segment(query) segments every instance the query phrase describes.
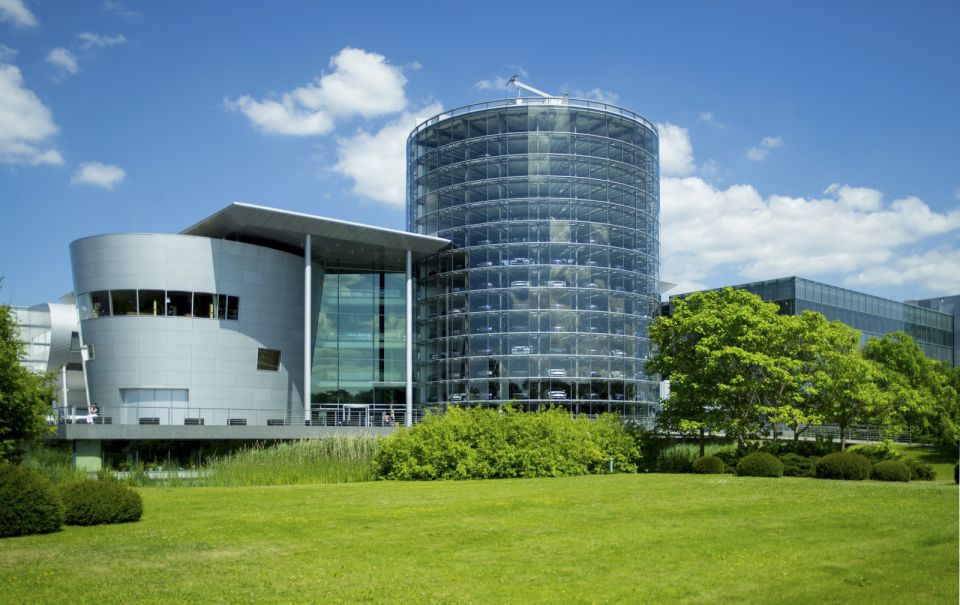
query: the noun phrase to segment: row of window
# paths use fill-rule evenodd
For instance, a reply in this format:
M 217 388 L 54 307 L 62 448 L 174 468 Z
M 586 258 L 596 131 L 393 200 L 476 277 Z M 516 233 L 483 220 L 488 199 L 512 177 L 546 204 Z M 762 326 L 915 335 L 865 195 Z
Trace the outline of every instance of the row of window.
M 427 172 L 413 183 L 417 192 L 424 189 L 428 192 L 459 184 L 513 177 L 576 177 L 622 184 L 653 194 L 657 189 L 656 177 L 652 174 L 653 166 L 641 167 L 599 158 L 539 155 L 535 156 L 516 156 L 494 160 L 476 160 L 445 167 L 437 171 Z
M 527 155 L 550 156 L 556 158 L 576 159 L 590 157 L 628 165 L 645 166 L 653 163 L 655 159 L 652 155 L 630 144 L 590 135 L 545 134 L 514 134 L 506 136 L 488 137 L 475 139 L 463 144 L 448 146 L 438 151 L 431 151 L 411 164 L 417 176 L 462 162 L 482 160 L 492 161 L 506 156 Z
M 239 320 L 239 298 L 235 296 L 211 293 L 165 290 L 141 289 L 123 289 L 96 291 L 80 295 L 76 300 L 81 320 L 112 316 L 153 316 L 194 317 L 225 320 Z
M 523 204 L 528 198 L 544 200 L 550 198 L 556 202 L 569 204 L 570 200 L 590 202 L 607 202 L 631 208 L 646 209 L 651 206 L 650 200 L 659 197 L 656 182 L 648 184 L 645 190 L 638 187 L 596 179 L 567 177 L 518 176 L 518 177 L 493 181 L 479 181 L 467 184 L 459 183 L 441 187 L 435 183 L 419 184 L 410 194 L 416 201 L 411 210 L 420 215 L 468 203 L 491 201 L 500 201 Z

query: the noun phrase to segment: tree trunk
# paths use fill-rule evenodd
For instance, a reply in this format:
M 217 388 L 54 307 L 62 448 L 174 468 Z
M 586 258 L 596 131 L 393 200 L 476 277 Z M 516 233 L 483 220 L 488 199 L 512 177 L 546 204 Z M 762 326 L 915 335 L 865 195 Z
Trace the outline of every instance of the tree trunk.
M 702 458 L 705 454 L 705 433 L 704 428 L 701 427 L 699 430 L 699 454 Z

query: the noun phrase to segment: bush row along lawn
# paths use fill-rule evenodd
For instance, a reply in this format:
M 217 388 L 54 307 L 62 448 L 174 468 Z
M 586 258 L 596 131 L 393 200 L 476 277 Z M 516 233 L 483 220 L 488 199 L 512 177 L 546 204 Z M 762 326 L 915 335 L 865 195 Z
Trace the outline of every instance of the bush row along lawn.
M 583 602 L 763 602 L 956 603 L 958 594 L 958 506 L 956 486 L 926 483 L 895 484 L 718 476 L 626 475 L 454 482 L 392 482 L 240 488 L 143 488 L 145 514 L 140 523 L 95 527 L 69 527 L 59 533 L 2 540 L 0 551 L 0 594 L 10 603 L 60 602 L 67 596 L 75 603 L 284 602 L 574 603 Z

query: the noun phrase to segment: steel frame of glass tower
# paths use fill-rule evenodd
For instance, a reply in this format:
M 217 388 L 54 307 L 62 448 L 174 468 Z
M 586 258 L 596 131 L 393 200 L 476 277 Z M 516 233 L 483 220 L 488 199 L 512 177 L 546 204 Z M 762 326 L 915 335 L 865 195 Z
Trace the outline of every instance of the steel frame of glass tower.
M 584 415 L 616 410 L 631 420 L 649 421 L 659 397 L 659 381 L 644 370 L 650 351 L 647 330 L 659 307 L 659 205 L 658 132 L 653 124 L 631 111 L 601 103 L 563 98 L 514 98 L 455 109 L 423 121 L 408 137 L 408 231 L 448 238 L 454 245 L 417 265 L 417 401 L 423 406 L 455 403 L 497 405 L 512 399 L 527 410 L 557 404 Z

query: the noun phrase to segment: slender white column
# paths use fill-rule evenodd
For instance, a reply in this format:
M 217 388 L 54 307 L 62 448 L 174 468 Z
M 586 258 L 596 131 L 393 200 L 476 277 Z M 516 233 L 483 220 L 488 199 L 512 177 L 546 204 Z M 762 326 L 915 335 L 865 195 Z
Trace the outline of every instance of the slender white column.
M 68 398 L 67 375 L 66 363 L 61 369 L 62 391 L 62 398 L 61 407 L 68 405 Z
M 312 302 L 312 240 L 310 234 L 306 234 L 304 242 L 304 323 L 303 328 L 304 332 L 303 351 L 303 395 L 304 417 L 305 423 L 310 423 L 312 379 L 312 362 L 311 358 L 313 345 L 312 338 L 311 314 Z
M 405 349 L 406 357 L 406 415 L 406 426 L 412 426 L 413 408 L 413 323 L 414 319 L 413 298 L 412 250 L 406 250 L 406 345 Z

